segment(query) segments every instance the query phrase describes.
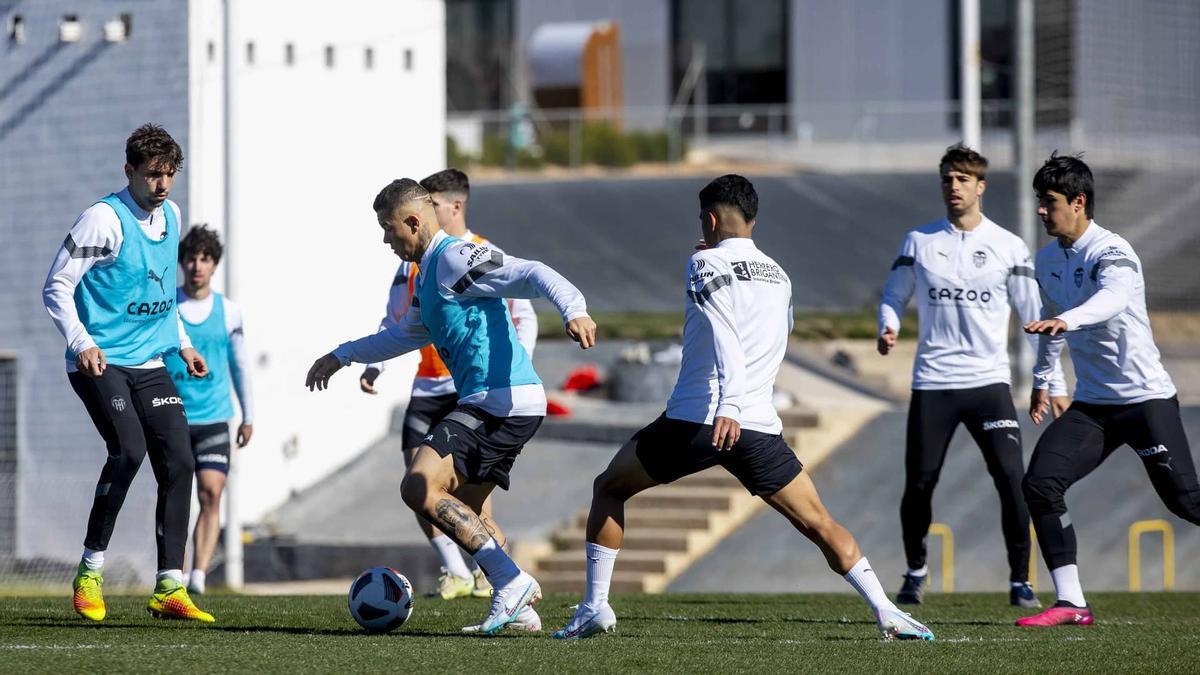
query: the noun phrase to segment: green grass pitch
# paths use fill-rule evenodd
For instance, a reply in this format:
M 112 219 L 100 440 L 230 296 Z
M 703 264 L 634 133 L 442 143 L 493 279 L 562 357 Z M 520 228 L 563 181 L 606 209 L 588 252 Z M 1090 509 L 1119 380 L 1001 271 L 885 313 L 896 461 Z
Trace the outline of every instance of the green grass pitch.
M 94 625 L 74 615 L 67 597 L 0 597 L 0 672 L 355 672 L 873 672 L 877 673 L 1200 672 L 1200 593 L 1093 594 L 1089 597 L 1099 617 L 1096 626 L 1021 630 L 1011 624 L 1023 612 L 1007 605 L 1005 595 L 967 594 L 933 595 L 914 614 L 937 634 L 935 643 L 882 642 L 864 605 L 854 595 L 617 595 L 612 602 L 620 620 L 615 634 L 572 643 L 555 642 L 548 635 L 568 619 L 576 596 L 548 595 L 538 607 L 546 629 L 542 634 L 503 633 L 491 638 L 459 636 L 458 627 L 479 621 L 486 609 L 485 600 L 417 600 L 412 619 L 398 631 L 384 635 L 365 634 L 351 621 L 342 596 L 259 597 L 211 594 L 200 603 L 219 618 L 212 626 L 154 620 L 145 613 L 146 596 L 110 597 L 108 619 Z

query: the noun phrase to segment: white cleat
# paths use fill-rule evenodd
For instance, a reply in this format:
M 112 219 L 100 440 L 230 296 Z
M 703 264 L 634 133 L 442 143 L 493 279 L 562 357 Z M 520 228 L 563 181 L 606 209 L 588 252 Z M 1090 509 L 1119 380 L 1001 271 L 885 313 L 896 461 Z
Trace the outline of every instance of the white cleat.
M 567 640 L 576 640 L 613 632 L 617 623 L 615 614 L 610 605 L 606 603 L 598 610 L 593 610 L 584 605 L 580 605 L 571 621 L 565 626 L 553 634 L 554 639 Z
M 902 640 L 917 640 L 934 641 L 934 636 L 930 629 L 912 618 L 910 614 L 896 609 L 887 609 L 876 612 L 877 625 L 885 640 L 897 639 Z
M 491 605 L 488 615 L 481 624 L 464 628 L 463 632 L 491 635 L 517 620 L 523 609 L 537 603 L 542 597 L 540 587 L 535 579 L 527 573 L 521 572 L 518 576 L 502 588 L 494 589 Z M 540 616 L 536 621 L 540 629 Z
M 542 631 L 542 623 L 540 617 L 531 605 L 526 605 L 506 627 L 509 630 L 534 633 Z M 462 632 L 466 634 L 471 634 L 480 633 L 482 629 L 482 624 L 462 627 Z

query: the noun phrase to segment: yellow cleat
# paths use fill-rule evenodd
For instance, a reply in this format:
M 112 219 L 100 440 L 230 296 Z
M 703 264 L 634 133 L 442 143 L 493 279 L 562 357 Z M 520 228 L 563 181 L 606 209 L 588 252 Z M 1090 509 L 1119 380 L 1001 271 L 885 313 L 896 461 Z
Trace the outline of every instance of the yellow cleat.
M 440 597 L 445 600 L 450 600 L 470 596 L 474 589 L 474 580 L 470 577 L 460 577 L 453 574 L 443 568 L 442 573 L 438 578 L 438 585 L 436 591 L 429 593 L 427 597 Z
M 103 581 L 100 572 L 88 569 L 82 561 L 79 566 L 73 584 L 74 593 L 73 598 L 73 603 L 75 611 L 82 616 L 93 621 L 102 621 L 106 615 L 106 608 L 101 588 Z
M 148 612 L 156 618 L 165 619 L 194 620 L 211 624 L 215 619 L 212 615 L 197 608 L 192 601 L 185 586 L 171 579 L 163 579 L 158 582 L 147 607 Z
M 483 572 L 481 568 L 476 568 L 473 573 L 474 587 L 471 592 L 472 597 L 487 598 L 491 597 L 493 589 Z

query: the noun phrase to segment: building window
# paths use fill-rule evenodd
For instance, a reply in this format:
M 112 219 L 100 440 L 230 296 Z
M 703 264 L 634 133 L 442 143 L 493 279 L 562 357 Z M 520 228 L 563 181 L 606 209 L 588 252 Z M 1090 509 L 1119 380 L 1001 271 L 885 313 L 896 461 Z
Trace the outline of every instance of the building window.
M 372 47 L 368 47 L 364 49 L 364 67 L 369 70 L 374 69 L 374 51 Z
M 289 42 L 285 44 L 285 61 L 286 65 L 290 66 L 294 65 L 295 61 L 295 49 L 294 44 Z
M 673 91 L 677 91 L 699 45 L 703 50 L 708 104 L 783 104 L 788 102 L 788 74 L 789 0 L 760 0 L 750 3 L 733 0 L 672 0 Z M 710 119 L 710 129 L 717 131 L 765 130 L 768 124 L 767 116 L 753 116 L 748 127 L 745 119 Z
M 21 44 L 25 42 L 25 25 L 22 15 L 14 15 L 10 17 L 8 24 L 8 37 L 10 41 L 15 44 Z
M 331 45 L 327 45 L 324 50 L 324 60 L 326 68 L 333 68 L 335 65 L 335 48 Z
M 446 44 L 454 47 L 446 49 L 445 69 L 447 100 L 447 109 L 453 111 L 494 110 L 507 108 L 511 101 L 510 76 L 515 27 L 513 0 L 446 0 Z
M 255 46 L 253 42 L 247 42 L 245 49 L 246 53 L 246 60 L 247 64 L 254 64 L 255 60 Z
M 411 71 L 413 67 L 414 58 L 413 49 L 405 49 L 403 57 L 403 65 L 405 71 Z

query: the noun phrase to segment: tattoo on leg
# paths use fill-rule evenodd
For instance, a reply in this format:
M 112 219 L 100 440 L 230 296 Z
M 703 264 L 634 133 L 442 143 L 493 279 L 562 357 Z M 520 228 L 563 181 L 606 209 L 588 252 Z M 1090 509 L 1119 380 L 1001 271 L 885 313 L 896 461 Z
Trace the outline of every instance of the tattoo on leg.
M 442 499 L 435 506 L 436 523 L 443 532 L 447 533 L 469 552 L 474 553 L 480 548 L 491 538 L 490 529 L 486 527 L 479 517 L 470 511 L 463 505 L 455 500 L 447 499 Z

